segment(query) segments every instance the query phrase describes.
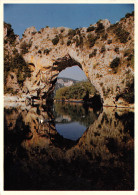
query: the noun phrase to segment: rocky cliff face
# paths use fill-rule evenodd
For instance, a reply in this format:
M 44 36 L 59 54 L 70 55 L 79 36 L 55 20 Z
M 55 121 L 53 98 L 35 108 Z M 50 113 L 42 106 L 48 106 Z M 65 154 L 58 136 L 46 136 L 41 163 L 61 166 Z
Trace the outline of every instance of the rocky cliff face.
M 60 77 L 58 77 L 57 80 L 56 84 L 55 89 L 56 90 L 63 87 L 68 87 L 73 85 L 79 81 L 71 79 Z
M 101 20 L 87 28 L 82 28 L 74 30 L 62 27 L 54 28 L 45 27 L 38 31 L 33 27 L 26 29 L 21 40 L 16 42 L 15 47 L 17 51 L 23 58 L 28 65 L 30 72 L 30 76 L 26 77 L 22 85 L 18 91 L 18 93 L 26 95 L 30 97 L 35 97 L 41 99 L 50 98 L 54 90 L 55 85 L 59 73 L 67 67 L 78 65 L 85 73 L 87 77 L 95 87 L 103 100 L 104 105 L 124 105 L 128 106 L 130 104 L 134 103 L 134 13 L 128 15 L 117 23 L 112 26 L 108 20 Z M 7 49 L 9 50 L 11 44 L 6 43 Z M 6 34 L 5 39 L 6 40 L 8 36 Z M 6 80 L 5 84 L 9 81 Z

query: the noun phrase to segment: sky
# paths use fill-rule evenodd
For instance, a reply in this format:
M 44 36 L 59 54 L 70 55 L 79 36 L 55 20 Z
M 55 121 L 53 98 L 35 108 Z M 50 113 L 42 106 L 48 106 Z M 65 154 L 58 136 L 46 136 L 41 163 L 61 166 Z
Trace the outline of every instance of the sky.
M 97 23 L 96 22 L 100 19 L 107 19 L 113 24 L 120 20 L 120 19 L 126 15 L 126 13 L 130 13 L 135 10 L 134 9 L 134 4 L 4 4 L 4 21 L 11 24 L 13 29 L 14 29 L 15 34 L 20 35 L 20 39 L 26 28 L 33 26 L 39 31 L 42 27 L 43 28 L 47 26 L 52 27 L 58 27 L 62 26 L 74 29 L 77 28 L 83 27 L 87 27 L 91 24 Z M 64 71 L 60 76 L 79 80 L 83 80 L 84 79 L 84 75 L 83 71 L 81 74 L 79 67 L 73 67 L 72 71 L 69 69 Z
M 87 78 L 85 74 L 82 70 L 82 68 L 81 70 L 78 66 L 75 66 L 67 68 L 65 70 L 61 71 L 59 75 L 57 76 L 62 77 L 71 78 L 75 80 L 79 80 L 80 81 L 88 79 Z

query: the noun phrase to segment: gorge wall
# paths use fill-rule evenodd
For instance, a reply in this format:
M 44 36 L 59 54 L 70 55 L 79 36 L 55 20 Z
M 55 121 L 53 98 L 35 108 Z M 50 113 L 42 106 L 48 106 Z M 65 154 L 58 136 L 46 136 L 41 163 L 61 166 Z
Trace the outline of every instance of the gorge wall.
M 13 31 L 9 25 L 5 23 L 4 34 L 4 45 L 5 55 L 4 53 L 5 83 L 5 93 L 10 93 L 27 98 L 50 99 L 59 73 L 66 68 L 77 65 L 83 70 L 90 81 L 93 84 L 103 100 L 103 105 L 122 106 L 129 106 L 134 103 L 134 13 L 128 14 L 113 26 L 108 20 L 100 20 L 95 24 L 88 27 L 78 28 L 74 30 L 64 27 L 52 28 L 46 27 L 37 32 L 34 26 L 25 30 L 22 39 L 14 35 Z

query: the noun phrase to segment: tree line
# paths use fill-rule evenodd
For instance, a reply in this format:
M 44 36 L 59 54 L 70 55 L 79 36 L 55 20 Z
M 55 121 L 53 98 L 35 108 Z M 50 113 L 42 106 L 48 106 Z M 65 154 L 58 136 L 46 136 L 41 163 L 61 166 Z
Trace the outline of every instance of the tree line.
M 55 96 L 55 100 L 67 100 L 72 99 L 79 100 L 83 100 L 93 96 L 96 92 L 96 90 L 94 86 L 88 81 L 80 81 L 69 87 L 64 87 L 57 90 Z

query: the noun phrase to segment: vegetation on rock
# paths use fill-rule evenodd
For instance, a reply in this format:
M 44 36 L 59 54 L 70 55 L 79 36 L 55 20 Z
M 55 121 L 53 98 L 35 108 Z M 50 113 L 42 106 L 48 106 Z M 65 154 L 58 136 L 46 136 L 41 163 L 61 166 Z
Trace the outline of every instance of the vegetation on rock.
M 119 42 L 122 43 L 127 43 L 127 42 L 129 38 L 129 34 L 131 33 L 127 32 L 123 27 L 122 24 L 118 23 L 112 25 L 107 29 L 109 30 L 113 30 L 113 32 L 116 36 L 117 40 L 121 41 Z
M 117 93 L 116 99 L 117 101 L 120 97 L 123 98 L 126 102 L 133 103 L 134 103 L 134 78 L 132 75 L 132 79 L 130 82 L 130 79 L 127 83 L 126 81 L 126 87 L 123 92 L 122 92 L 118 94 Z
M 88 34 L 87 39 L 88 37 L 87 42 L 88 40 L 88 44 L 90 48 L 94 46 L 96 41 L 98 37 L 96 36 L 91 35 L 93 34 Z
M 97 27 L 95 31 L 97 33 L 105 32 L 104 31 L 104 27 L 103 22 L 102 24 L 99 20 L 97 23 Z
M 107 43 L 110 44 L 112 43 L 112 40 L 108 40 Z
M 91 26 L 87 28 L 87 32 L 90 32 L 95 30 L 95 27 L 93 26 Z
M 96 56 L 97 50 L 98 49 L 94 49 L 94 50 L 90 55 L 89 53 L 89 58 L 91 58 L 95 56 Z
M 21 51 L 21 55 L 23 55 L 29 52 L 29 48 L 31 47 L 32 43 L 31 42 L 27 43 L 25 41 L 21 43 L 20 47 Z
M 76 35 L 76 31 L 72 29 L 69 29 L 68 34 L 69 37 L 72 38 Z
M 67 46 L 69 46 L 71 44 L 71 40 L 68 40 L 67 42 Z
M 103 53 L 106 51 L 105 46 L 103 45 L 100 52 Z
M 8 89 L 5 85 L 4 87 L 4 94 L 8 93 L 14 95 L 15 95 L 19 92 L 16 90 L 15 92 L 13 88 L 8 87 Z
M 55 35 L 57 36 L 53 39 L 52 40 L 53 45 L 57 45 L 59 41 L 59 36 Z
M 31 95 L 31 89 L 32 83 L 40 87 L 41 94 L 45 94 L 44 98 L 46 98 L 48 93 L 52 93 L 54 85 L 49 85 L 53 82 L 57 82 L 53 79 L 65 66 L 71 67 L 73 63 L 81 64 L 80 65 L 86 74 L 96 87 L 106 100 L 109 98 L 120 97 L 129 102 L 133 102 L 134 96 L 134 82 L 131 81 L 130 77 L 121 79 L 122 75 L 125 75 L 125 71 L 131 70 L 132 74 L 134 71 L 134 41 L 133 37 L 134 33 L 133 31 L 134 21 L 134 12 L 130 14 L 126 14 L 125 18 L 113 25 L 112 26 L 108 20 L 100 20 L 95 25 L 91 25 L 87 28 L 76 28 L 75 30 L 66 28 L 42 29 L 37 33 L 28 30 L 20 41 L 11 29 L 11 25 L 5 23 L 3 27 L 6 27 L 5 31 L 4 44 L 5 42 L 4 51 L 4 82 L 6 87 L 6 79 L 10 72 L 15 73 L 17 80 L 21 88 L 24 82 L 27 77 L 31 76 L 29 67 L 25 60 L 27 60 L 29 64 L 35 64 L 31 67 L 31 71 L 34 71 L 32 75 L 31 81 L 28 81 L 30 88 L 27 88 Z M 65 88 L 58 90 L 56 96 L 65 99 L 83 99 L 88 94 L 92 94 L 83 82 L 83 84 L 77 84 L 69 88 Z M 106 81 L 106 77 L 111 79 L 110 88 Z M 39 72 L 35 74 L 36 63 L 38 66 Z M 50 64 L 51 69 L 47 68 L 46 62 Z M 13 89 L 7 88 L 7 92 L 11 92 Z M 117 84 L 120 88 L 120 90 L 116 91 Z M 41 74 L 41 79 L 37 76 Z M 42 38 L 42 32 L 44 36 Z
M 77 35 L 76 38 L 74 40 L 76 43 L 76 47 L 81 46 L 83 46 L 83 37 L 81 36 L 78 37 Z
M 4 28 L 7 28 L 7 36 L 6 34 L 7 38 L 5 41 L 5 45 L 8 41 L 10 44 L 14 44 L 16 39 L 16 35 L 14 33 L 13 29 L 11 28 L 11 24 L 8 24 L 4 22 Z
M 118 54 L 119 54 L 119 47 L 115 47 L 114 51 Z
M 51 50 L 52 49 L 45 49 L 44 52 L 44 54 L 48 55 Z
M 18 53 L 18 51 L 15 46 L 16 46 L 16 38 L 17 36 L 15 35 L 13 30 L 10 24 L 8 24 L 4 23 L 4 27 L 6 30 L 7 31 L 6 36 L 4 40 L 5 40 L 4 51 L 4 89 L 8 94 L 8 92 L 13 94 L 14 92 L 14 90 L 10 88 L 7 88 L 6 85 L 7 81 L 7 77 L 10 72 L 15 72 L 16 76 L 17 76 L 17 80 L 21 88 L 23 86 L 23 82 L 27 79 L 26 78 L 31 76 L 29 67 L 28 66 L 28 65 L 23 58 L 22 55 L 23 54 L 27 53 L 29 48 L 31 47 L 31 43 L 27 44 L 26 42 L 23 42 L 20 47 L 21 51 L 21 54 Z M 9 47 L 6 46 L 9 44 L 10 44 L 10 49 L 9 51 Z
M 115 73 L 117 73 L 117 67 L 119 66 L 120 62 L 120 58 L 116 57 L 110 64 L 110 66 L 114 72 Z
M 107 40 L 108 36 L 108 34 L 106 33 L 102 35 L 102 40 Z
M 26 78 L 31 76 L 31 73 L 27 63 L 25 61 L 22 56 L 18 53 L 16 53 L 13 57 L 8 54 L 7 55 L 5 51 L 4 58 L 4 83 L 6 86 L 7 78 L 8 74 L 11 72 L 15 72 L 17 76 L 17 80 L 21 88 L 23 86 L 23 82 L 27 79 Z
M 124 16 L 127 18 L 131 17 L 129 16 L 134 16 L 134 10 L 132 13 L 128 13 Z
M 111 89 L 108 87 L 105 89 L 104 85 L 102 88 L 104 97 L 108 97 L 109 93 L 113 94 L 113 89 L 111 87 Z

